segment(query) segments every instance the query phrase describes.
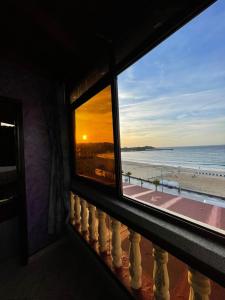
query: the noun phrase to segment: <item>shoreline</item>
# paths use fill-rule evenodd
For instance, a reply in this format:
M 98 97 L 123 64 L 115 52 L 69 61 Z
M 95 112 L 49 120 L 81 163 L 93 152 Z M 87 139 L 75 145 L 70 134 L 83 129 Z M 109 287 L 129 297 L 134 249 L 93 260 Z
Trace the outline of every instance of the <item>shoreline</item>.
M 214 172 L 208 171 L 203 175 L 203 170 L 197 171 L 199 170 L 189 168 L 181 167 L 176 167 L 161 165 L 153 165 L 145 163 L 126 161 L 122 161 L 122 169 L 125 176 L 127 172 L 131 172 L 131 176 L 146 180 L 148 181 L 156 178 L 160 180 L 167 180 L 170 182 L 177 182 L 182 189 L 199 192 L 199 193 L 213 195 L 219 197 L 225 197 L 225 177 L 219 176 L 207 175 Z
M 212 174 L 219 174 L 223 175 L 220 177 L 225 177 L 225 170 L 221 169 L 209 168 L 195 167 L 188 167 L 180 165 L 174 166 L 176 165 L 164 164 L 151 163 L 145 162 L 141 162 L 129 160 L 125 160 L 121 159 L 122 163 L 134 165 L 134 164 L 141 165 L 144 167 L 150 166 L 156 168 L 166 168 L 186 170 L 190 172 L 194 172 L 195 174 L 204 173 L 206 173 L 201 175 L 217 176 L 215 175 Z M 211 172 L 211 175 L 208 175 L 210 174 Z M 208 174 L 206 174 L 207 172 Z

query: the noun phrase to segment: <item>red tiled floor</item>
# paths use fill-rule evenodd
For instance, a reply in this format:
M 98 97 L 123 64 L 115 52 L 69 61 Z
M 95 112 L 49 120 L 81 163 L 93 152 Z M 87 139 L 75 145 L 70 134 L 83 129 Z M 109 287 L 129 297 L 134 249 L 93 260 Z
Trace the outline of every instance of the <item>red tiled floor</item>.
M 220 207 L 208 204 L 194 200 L 156 191 L 153 191 L 149 189 L 143 188 L 139 186 L 134 186 L 128 187 L 127 184 L 124 190 L 124 194 L 129 197 L 131 197 L 146 203 L 153 204 L 157 206 L 177 213 L 190 218 L 194 220 L 199 221 L 212 226 L 225 230 L 225 208 Z
M 149 191 L 149 189 L 140 187 L 141 186 L 131 185 L 130 186 L 126 186 L 124 189 L 124 193 L 129 196 L 130 195 L 132 195 L 140 193 L 145 191 Z

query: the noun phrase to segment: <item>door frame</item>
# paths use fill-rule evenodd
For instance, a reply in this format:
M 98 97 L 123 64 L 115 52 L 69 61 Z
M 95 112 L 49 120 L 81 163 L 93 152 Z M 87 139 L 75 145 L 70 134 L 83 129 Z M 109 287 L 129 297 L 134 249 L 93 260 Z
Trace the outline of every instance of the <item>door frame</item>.
M 17 207 L 18 214 L 16 212 L 16 208 L 11 205 L 7 208 L 8 207 L 3 208 L 3 219 L 5 220 L 9 219 L 13 217 L 13 215 L 18 215 L 19 220 L 19 227 L 20 227 L 19 231 L 20 235 L 19 240 L 19 255 L 21 263 L 25 266 L 28 262 L 28 241 L 27 218 L 27 210 L 26 193 L 25 170 L 24 147 L 23 121 L 23 108 L 21 100 L 14 99 L 2 96 L 0 96 L 0 104 L 5 105 L 12 109 L 12 111 L 15 115 L 15 122 L 16 128 L 15 133 L 16 155 L 16 164 L 18 183 L 18 209 Z M 10 209 L 15 211 L 9 211 Z

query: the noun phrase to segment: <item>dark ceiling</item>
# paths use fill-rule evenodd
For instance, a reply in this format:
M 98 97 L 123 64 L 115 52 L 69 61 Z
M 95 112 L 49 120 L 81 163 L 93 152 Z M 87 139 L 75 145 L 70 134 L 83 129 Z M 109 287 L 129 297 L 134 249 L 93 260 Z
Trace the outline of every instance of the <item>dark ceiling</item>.
M 0 54 L 21 61 L 25 64 L 34 65 L 52 76 L 65 79 L 72 76 L 76 80 L 82 77 L 92 68 L 99 64 L 106 64 L 108 55 L 108 44 L 112 44 L 115 51 L 117 64 L 122 68 L 140 55 L 140 48 L 144 51 L 149 49 L 191 17 L 213 2 L 209 0 L 188 0 L 164 1 L 160 0 L 118 1 L 99 1 L 76 0 L 52 1 L 9 1 L 0 8 L 1 45 Z

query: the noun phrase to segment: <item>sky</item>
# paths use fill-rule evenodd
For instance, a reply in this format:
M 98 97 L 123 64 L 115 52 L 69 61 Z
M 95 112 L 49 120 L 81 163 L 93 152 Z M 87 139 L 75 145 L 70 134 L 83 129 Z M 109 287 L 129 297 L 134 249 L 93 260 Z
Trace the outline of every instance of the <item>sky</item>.
M 150 145 L 155 147 L 180 146 L 215 145 L 225 144 L 225 0 L 219 0 L 160 44 L 118 76 L 120 115 L 121 146 L 125 147 Z

